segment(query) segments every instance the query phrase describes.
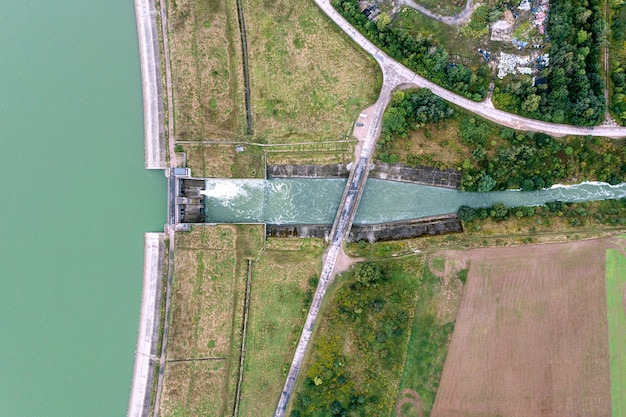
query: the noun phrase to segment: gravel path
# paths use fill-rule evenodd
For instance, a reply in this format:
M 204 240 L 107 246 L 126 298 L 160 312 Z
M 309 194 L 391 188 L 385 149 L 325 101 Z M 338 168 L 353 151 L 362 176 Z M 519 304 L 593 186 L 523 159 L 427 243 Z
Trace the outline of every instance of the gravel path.
M 457 15 L 451 16 L 445 16 L 437 14 L 416 3 L 412 0 L 397 0 L 396 4 L 406 6 L 414 9 L 432 19 L 448 25 L 455 26 L 463 24 L 469 21 L 471 17 L 473 4 L 473 0 L 468 0 L 463 11 Z

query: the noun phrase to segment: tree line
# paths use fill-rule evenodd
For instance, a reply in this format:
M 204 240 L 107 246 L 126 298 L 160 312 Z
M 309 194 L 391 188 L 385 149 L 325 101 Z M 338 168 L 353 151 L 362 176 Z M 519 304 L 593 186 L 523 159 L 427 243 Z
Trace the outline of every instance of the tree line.
M 612 82 L 610 100 L 610 109 L 615 120 L 622 125 L 626 125 L 626 51 L 623 44 L 626 40 L 626 6 L 624 0 L 609 0 L 611 19 L 610 39 L 611 43 L 610 55 L 611 61 L 611 78 Z
M 333 7 L 356 28 L 365 36 L 394 59 L 421 75 L 441 86 L 472 100 L 481 101 L 486 95 L 488 87 L 489 68 L 485 65 L 479 66 L 475 72 L 463 65 L 452 62 L 448 53 L 431 39 L 420 35 L 413 36 L 407 30 L 396 27 L 392 24 L 390 17 L 385 13 L 380 14 L 377 23 L 371 22 L 360 10 L 358 0 L 332 0 Z

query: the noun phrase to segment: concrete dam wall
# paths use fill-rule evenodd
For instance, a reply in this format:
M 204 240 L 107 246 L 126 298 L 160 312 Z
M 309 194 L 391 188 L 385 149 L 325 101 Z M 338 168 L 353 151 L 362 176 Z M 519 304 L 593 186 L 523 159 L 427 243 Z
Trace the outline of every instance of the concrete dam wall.
M 415 168 L 400 164 L 391 165 L 379 162 L 370 165 L 369 177 L 372 178 L 440 187 L 451 188 L 455 189 L 459 187 L 461 178 L 461 172 L 453 169 L 449 169 L 443 170 L 431 167 L 417 167 Z M 320 165 L 269 165 L 267 168 L 267 178 L 348 178 L 352 164 L 344 164 Z
M 353 242 L 362 240 L 372 243 L 379 241 L 385 241 L 406 239 L 429 235 L 445 234 L 462 232 L 462 223 L 456 214 L 447 215 L 397 222 L 367 225 L 353 225 L 349 234 L 347 240 Z M 319 238 L 328 240 L 333 225 L 274 225 L 268 224 L 266 230 L 266 237 L 288 237 L 311 238 Z

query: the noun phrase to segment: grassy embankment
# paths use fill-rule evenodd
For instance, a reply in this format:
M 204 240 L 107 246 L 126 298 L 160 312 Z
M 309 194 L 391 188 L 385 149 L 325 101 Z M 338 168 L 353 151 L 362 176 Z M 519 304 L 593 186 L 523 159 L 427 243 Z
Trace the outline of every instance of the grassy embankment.
M 444 258 L 436 258 L 441 278 L 433 274 L 420 258 L 414 256 L 406 259 L 368 264 L 340 277 L 325 302 L 319 326 L 316 331 L 313 348 L 306 359 L 292 405 L 293 414 L 320 416 L 343 410 L 355 415 L 388 415 L 392 413 L 399 390 L 406 388 L 417 391 L 421 397 L 426 411 L 430 410 L 441 374 L 443 362 L 461 294 L 462 284 L 456 277 L 448 277 L 443 272 Z M 367 282 L 362 278 L 375 276 L 377 270 L 380 277 Z
M 282 239 L 270 240 L 263 252 L 263 228 L 258 225 L 220 225 L 216 226 L 195 227 L 191 233 L 177 234 L 172 305 L 171 330 L 168 346 L 166 373 L 160 412 L 165 416 L 207 415 L 216 416 L 232 415 L 239 367 L 247 267 L 248 260 L 253 259 L 247 342 L 239 416 L 271 414 L 279 397 L 314 288 L 314 279 L 319 275 L 321 255 L 325 247 L 321 240 Z
M 245 136 L 241 48 L 236 3 L 216 0 L 201 4 L 186 0 L 177 0 L 168 4 L 170 19 L 170 45 L 173 73 L 176 139 L 180 141 L 243 141 L 288 146 L 262 147 L 247 145 L 244 153 L 236 153 L 232 144 L 182 144 L 180 148 L 186 152 L 193 175 L 208 177 L 261 177 L 265 156 L 269 163 L 326 163 L 350 161 L 355 143 L 319 143 L 349 139 L 353 123 L 359 111 L 374 101 L 379 87 L 379 70 L 367 55 L 350 44 L 346 36 L 325 17 L 314 4 L 304 0 L 265 3 L 255 0 L 243 4 L 247 33 L 254 137 Z
M 273 414 L 283 386 L 314 290 L 321 267 L 321 255 L 325 247 L 320 239 L 269 239 L 264 253 L 253 266 L 250 311 L 245 366 L 239 416 L 268 416 Z
M 626 398 L 624 394 L 626 390 L 626 352 L 624 348 L 626 344 L 626 308 L 625 304 L 626 278 L 626 255 L 617 249 L 608 249 L 606 255 L 606 263 L 608 319 L 611 391 L 612 413 L 614 417 L 626 415 Z M 626 235 L 622 235 L 620 239 L 626 239 Z M 625 244 L 620 246 L 624 248 Z
M 231 415 L 238 372 L 247 260 L 255 258 L 263 247 L 263 227 L 255 225 L 219 225 L 194 228 L 193 232 L 176 235 L 175 271 L 173 285 L 171 329 L 167 350 L 167 362 L 161 406 L 161 414 L 165 416 L 206 415 Z

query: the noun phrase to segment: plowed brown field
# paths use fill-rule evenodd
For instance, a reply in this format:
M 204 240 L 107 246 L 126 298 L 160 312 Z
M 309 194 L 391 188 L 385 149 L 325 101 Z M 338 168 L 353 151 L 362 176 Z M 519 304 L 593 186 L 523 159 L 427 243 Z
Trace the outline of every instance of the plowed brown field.
M 435 403 L 431 415 L 437 417 L 515 416 L 520 417 L 611 416 L 605 277 L 605 250 L 610 244 L 607 239 L 563 244 L 473 250 L 459 255 L 470 257 L 470 268 L 456 324 Z

